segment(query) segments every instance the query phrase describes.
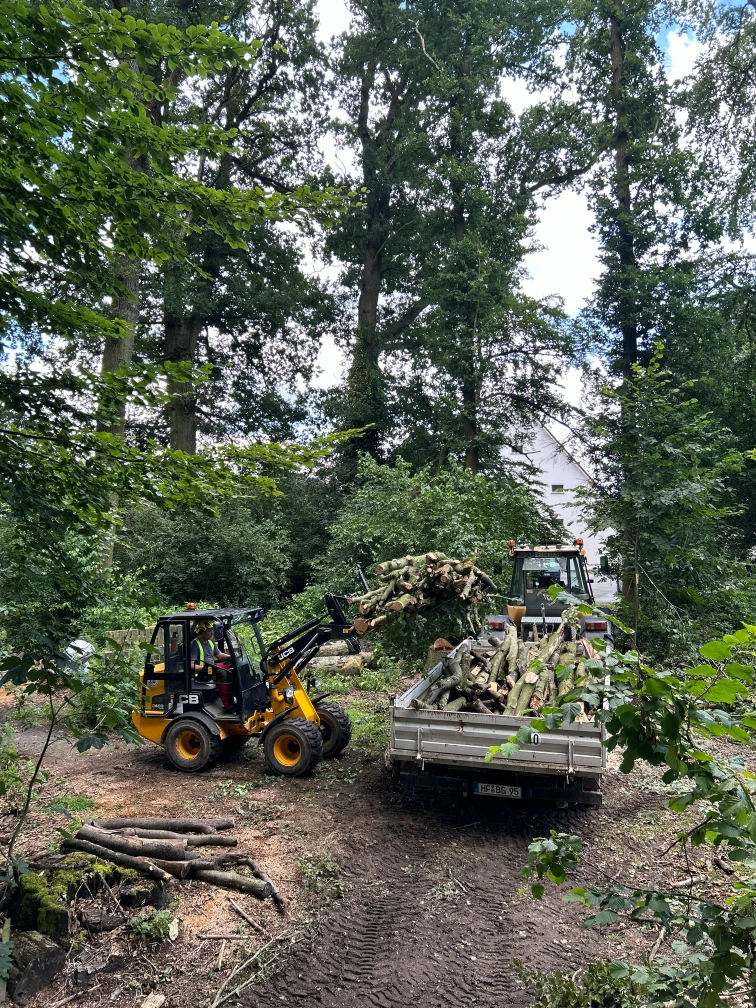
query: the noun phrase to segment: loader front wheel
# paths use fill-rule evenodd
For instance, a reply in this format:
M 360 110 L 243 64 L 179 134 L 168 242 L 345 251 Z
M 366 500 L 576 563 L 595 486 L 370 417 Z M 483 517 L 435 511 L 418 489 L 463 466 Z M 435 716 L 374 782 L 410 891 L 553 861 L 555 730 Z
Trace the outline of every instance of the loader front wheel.
M 323 741 L 318 726 L 304 718 L 288 718 L 269 730 L 264 739 L 263 746 L 268 765 L 274 773 L 285 776 L 298 777 L 308 774 L 318 763 L 323 756 Z
M 336 702 L 322 702 L 316 706 L 316 711 L 320 720 L 323 743 L 323 758 L 331 758 L 337 755 L 347 747 L 352 735 L 352 726 L 348 713 Z
M 198 772 L 212 765 L 220 756 L 222 749 L 221 739 L 210 732 L 208 728 L 200 722 L 192 719 L 183 719 L 172 724 L 166 733 L 164 745 L 169 759 L 176 768 L 185 772 Z

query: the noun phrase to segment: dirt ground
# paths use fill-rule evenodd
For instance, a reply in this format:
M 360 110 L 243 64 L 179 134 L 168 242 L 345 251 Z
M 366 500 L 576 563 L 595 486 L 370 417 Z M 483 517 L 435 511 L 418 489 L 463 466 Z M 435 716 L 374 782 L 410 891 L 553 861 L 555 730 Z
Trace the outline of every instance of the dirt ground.
M 65 738 L 54 742 L 47 764 L 50 776 L 42 790 L 23 845 L 27 854 L 56 848 L 66 818 L 42 809 L 61 795 L 84 796 L 95 804 L 81 818 L 109 815 L 232 816 L 240 844 L 252 851 L 289 901 L 286 915 L 279 915 L 272 904 L 196 882 L 179 882 L 171 910 L 181 926 L 175 942 L 145 943 L 128 937 L 123 929 L 95 937 L 70 953 L 68 970 L 34 1002 L 40 1008 L 69 1004 L 86 1008 L 142 1003 L 152 991 L 166 996 L 166 1007 L 207 1008 L 213 1005 L 379 1006 L 525 1008 L 535 1002 L 511 968 L 516 959 L 529 968 L 573 970 L 596 958 L 637 958 L 658 936 L 618 923 L 599 932 L 579 929 L 587 910 L 564 902 L 553 886 L 539 903 L 523 892 L 520 874 L 529 841 L 553 829 L 580 834 L 587 848 L 584 866 L 572 881 L 668 882 L 705 870 L 713 893 L 725 877 L 703 861 L 687 866 L 661 855 L 680 826 L 664 806 L 669 795 L 654 772 L 637 773 L 628 778 L 613 768 L 605 779 L 602 809 L 565 809 L 478 797 L 459 799 L 414 792 L 392 783 L 383 766 L 385 705 L 364 697 L 351 700 L 357 735 L 341 758 L 320 764 L 311 778 L 290 780 L 269 776 L 254 741 L 238 758 L 195 777 L 173 771 L 158 747 L 120 744 L 79 756 Z M 33 728 L 21 735 L 22 750 L 31 755 L 40 745 L 42 728 Z M 232 895 L 259 926 L 253 930 L 228 904 Z M 257 958 L 235 978 L 231 971 L 262 948 Z M 227 1001 L 219 1001 L 251 976 L 255 980 Z

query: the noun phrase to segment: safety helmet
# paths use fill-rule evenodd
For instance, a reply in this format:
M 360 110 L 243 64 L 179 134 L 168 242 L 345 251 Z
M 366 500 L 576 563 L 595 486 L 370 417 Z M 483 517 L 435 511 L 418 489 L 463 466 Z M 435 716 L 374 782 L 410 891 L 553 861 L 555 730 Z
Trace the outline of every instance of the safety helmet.
M 213 629 L 213 622 L 209 620 L 202 621 L 198 621 L 195 628 L 197 633 L 198 633 L 204 630 L 209 630 Z

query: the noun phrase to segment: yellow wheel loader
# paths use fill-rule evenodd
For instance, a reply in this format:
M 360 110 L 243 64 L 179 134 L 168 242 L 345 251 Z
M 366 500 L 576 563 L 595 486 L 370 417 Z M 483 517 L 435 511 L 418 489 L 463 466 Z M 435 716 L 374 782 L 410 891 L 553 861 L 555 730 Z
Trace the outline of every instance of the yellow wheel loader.
M 345 640 L 351 654 L 360 652 L 360 642 L 351 622 L 347 621 L 341 607 L 342 597 L 326 594 L 326 604 L 331 621 L 316 617 L 265 647 L 258 625 L 265 615 L 262 608 L 202 610 L 188 610 L 159 617 L 140 678 L 139 706 L 132 714 L 133 725 L 144 738 L 163 747 L 172 764 L 181 771 L 196 772 L 205 769 L 223 755 L 239 751 L 253 737 L 262 745 L 269 768 L 278 774 L 295 777 L 309 773 L 323 757 L 337 756 L 350 742 L 352 727 L 346 711 L 339 704 L 326 700 L 327 694 L 311 698 L 301 676 L 306 666 L 327 640 Z M 197 634 L 212 628 L 213 642 L 203 643 Z M 250 629 L 240 635 L 241 625 Z

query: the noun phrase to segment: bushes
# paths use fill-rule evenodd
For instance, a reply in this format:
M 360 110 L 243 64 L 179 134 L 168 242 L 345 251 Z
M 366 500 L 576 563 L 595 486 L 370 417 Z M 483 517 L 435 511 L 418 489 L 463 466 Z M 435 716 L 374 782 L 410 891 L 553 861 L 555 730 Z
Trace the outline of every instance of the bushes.
M 359 564 L 372 577 L 371 566 L 379 560 L 436 549 L 458 557 L 474 556 L 486 571 L 500 571 L 508 552 L 507 539 L 532 540 L 561 537 L 566 533 L 555 513 L 540 500 L 537 484 L 474 474 L 453 462 L 442 471 L 428 468 L 415 472 L 406 461 L 384 466 L 365 454 L 360 460 L 355 485 L 332 526 L 330 547 L 314 565 L 317 581 L 285 606 L 271 613 L 265 623 L 266 638 L 273 639 L 304 620 L 324 611 L 323 595 L 328 590 L 349 595 L 358 589 L 356 568 Z M 470 630 L 460 621 L 458 604 L 436 610 L 393 619 L 380 637 L 390 655 L 412 659 L 423 658 L 429 642 L 440 636 L 462 637 Z
M 289 538 L 282 524 L 261 510 L 265 505 L 254 500 L 238 499 L 221 504 L 217 515 L 177 509 L 168 514 L 152 506 L 129 512 L 124 519 L 125 531 L 115 553 L 116 559 L 129 570 L 141 570 L 146 578 L 153 583 L 168 606 L 183 606 L 188 600 L 209 599 L 222 606 L 269 605 L 277 602 L 287 588 L 290 567 Z

